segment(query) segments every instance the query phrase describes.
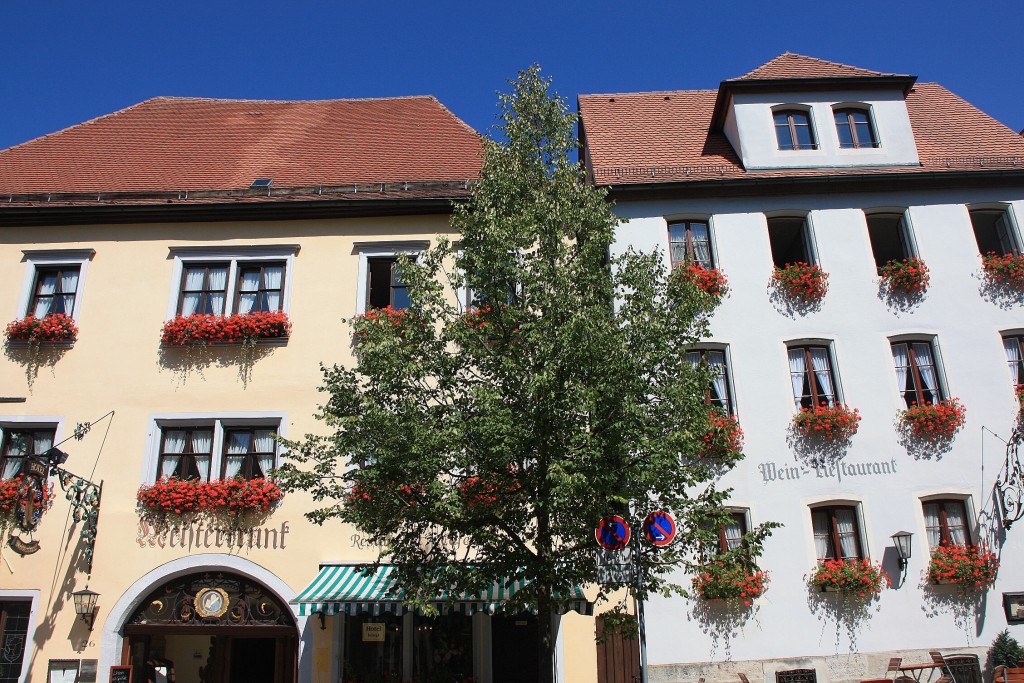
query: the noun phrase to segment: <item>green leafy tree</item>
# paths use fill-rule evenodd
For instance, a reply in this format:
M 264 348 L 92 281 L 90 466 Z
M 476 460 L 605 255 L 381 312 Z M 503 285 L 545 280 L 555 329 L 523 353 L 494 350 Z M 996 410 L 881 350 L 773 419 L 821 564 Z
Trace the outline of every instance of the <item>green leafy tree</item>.
M 683 589 L 670 583 L 668 572 L 694 559 L 692 549 L 713 539 L 726 495 L 713 482 L 741 456 L 734 446 L 715 444 L 714 413 L 705 398 L 712 371 L 686 362 L 685 350 L 707 334 L 708 319 L 716 301 L 686 278 L 668 278 L 660 256 L 632 253 L 609 258 L 616 220 L 604 192 L 587 184 L 583 167 L 573 161 L 575 118 L 535 67 L 521 73 L 499 100 L 501 124 L 495 140 L 485 140 L 484 166 L 468 202 L 456 206 L 451 226 L 462 238 L 456 246 L 445 241 L 400 269 L 413 303 L 404 311 L 378 310 L 353 320 L 356 366 L 324 368 L 326 400 L 319 416 L 331 433 L 289 443 L 288 463 L 278 472 L 286 488 L 308 490 L 322 506 L 307 515 L 318 524 L 335 517 L 382 543 L 380 561 L 394 564 L 412 605 L 428 609 L 438 595 L 474 594 L 499 582 L 528 579 L 507 608 L 539 613 L 540 682 L 553 678 L 553 615 L 564 609 L 574 586 L 597 584 L 594 527 L 603 514 L 624 513 L 639 521 L 653 508 L 670 511 L 680 523 L 680 541 L 660 550 L 648 546 L 637 595 Z M 619 587 L 603 586 L 599 599 Z M 454 293 L 471 292 L 468 303 Z

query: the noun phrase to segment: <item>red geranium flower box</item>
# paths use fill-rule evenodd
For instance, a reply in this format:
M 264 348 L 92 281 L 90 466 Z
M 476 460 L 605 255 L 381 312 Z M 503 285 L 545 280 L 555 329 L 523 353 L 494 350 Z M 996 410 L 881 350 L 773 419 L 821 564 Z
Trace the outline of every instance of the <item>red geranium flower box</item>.
M 879 274 L 886 285 L 891 291 L 900 291 L 910 294 L 923 294 L 926 290 L 930 281 L 930 273 L 925 263 L 919 258 L 914 257 L 901 260 L 891 260 L 879 269 Z
M 689 263 L 676 267 L 673 273 L 679 280 L 695 286 L 713 299 L 716 304 L 728 293 L 728 281 L 722 270 L 715 268 L 706 268 L 696 263 Z
M 782 268 L 775 267 L 771 281 L 788 297 L 808 302 L 820 301 L 828 291 L 828 275 L 818 265 L 812 265 L 802 262 L 788 264 Z
M 697 595 L 704 601 L 722 600 L 731 601 L 741 601 L 744 606 L 750 606 L 753 600 L 764 593 L 769 582 L 768 573 L 752 565 L 718 560 L 705 564 L 692 580 L 692 586 Z
M 962 406 L 957 398 L 950 398 L 935 404 L 927 403 L 920 405 L 915 403 L 909 408 L 901 412 L 900 421 L 916 438 L 928 441 L 952 438 L 964 425 L 966 420 L 966 408 Z
M 742 451 L 743 445 L 743 432 L 736 418 L 720 409 L 711 409 L 708 414 L 708 431 L 701 436 L 702 444 L 698 452 L 699 457 L 715 460 L 723 460 L 736 455 Z
M 24 483 L 21 475 L 8 479 L 0 479 L 0 531 L 19 524 L 19 517 L 23 514 L 19 503 L 25 493 Z M 45 511 L 49 509 L 53 501 L 53 490 L 51 485 L 45 485 L 37 490 L 37 499 L 41 504 L 35 508 L 35 522 L 39 519 Z
M 970 545 L 958 545 L 942 544 L 932 550 L 928 571 L 929 582 L 940 584 L 953 584 L 965 591 L 985 591 L 994 584 L 999 565 L 996 555 L 986 549 Z
M 1024 255 L 1010 254 L 998 255 L 992 251 L 982 257 L 983 263 L 983 272 L 987 280 L 995 286 L 1004 287 L 1020 290 L 1024 289 Z
M 274 481 L 264 478 L 249 479 L 235 478 L 222 480 L 206 481 L 195 479 L 184 480 L 171 477 L 161 479 L 151 485 L 142 485 L 137 492 L 137 509 L 140 515 L 159 526 L 164 527 L 189 521 L 195 516 L 204 516 L 223 526 L 238 526 L 238 521 L 247 516 L 260 521 L 275 508 L 284 497 L 284 493 Z
M 873 565 L 867 560 L 825 560 L 817 565 L 810 578 L 811 585 L 820 590 L 854 594 L 858 597 L 869 598 L 879 594 L 883 588 L 891 584 L 889 577 L 880 565 Z
M 29 315 L 22 319 L 13 321 L 7 325 L 5 331 L 6 337 L 9 342 L 24 342 L 32 344 L 73 343 L 77 339 L 78 329 L 73 319 L 67 315 L 58 313 L 39 318 Z
M 857 433 L 861 419 L 858 409 L 852 409 L 842 403 L 831 406 L 823 404 L 810 409 L 805 407 L 794 417 L 793 422 L 796 431 L 803 436 L 809 438 L 820 438 L 832 441 L 840 441 L 850 438 Z
M 267 311 L 223 316 L 200 314 L 188 316 L 179 316 L 165 323 L 162 330 L 161 343 L 167 346 L 181 347 L 188 346 L 207 346 L 220 344 L 253 343 L 262 339 L 287 338 L 291 328 L 287 314 L 282 311 Z

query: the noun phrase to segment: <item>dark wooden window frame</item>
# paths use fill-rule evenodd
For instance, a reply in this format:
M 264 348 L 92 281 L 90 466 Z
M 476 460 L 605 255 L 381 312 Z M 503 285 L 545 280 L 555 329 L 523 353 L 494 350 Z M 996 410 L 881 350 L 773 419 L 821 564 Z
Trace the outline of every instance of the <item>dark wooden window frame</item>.
M 272 451 L 264 452 L 253 450 L 255 443 L 255 432 L 270 430 L 277 434 L 277 427 L 272 425 L 257 425 L 253 426 L 224 426 L 221 452 L 220 475 L 222 479 L 226 478 L 227 460 L 229 455 L 228 450 L 230 443 L 230 437 L 232 433 L 249 432 L 249 450 L 243 455 L 244 459 L 243 465 L 235 476 L 241 477 L 246 480 L 268 476 L 266 472 L 260 472 L 258 476 L 253 475 L 259 469 L 258 456 L 272 454 L 275 466 L 278 458 L 276 440 Z M 230 454 L 235 457 L 241 454 Z
M 826 505 L 811 508 L 812 520 L 812 534 L 813 532 L 813 516 L 817 513 L 825 513 L 830 524 L 830 540 L 834 557 L 817 558 L 820 560 L 842 559 L 841 542 L 842 536 L 838 529 L 837 511 L 844 510 L 852 512 L 854 521 L 853 528 L 853 534 L 857 555 L 855 559 L 859 560 L 865 558 L 862 540 L 858 509 L 856 505 Z
M 810 110 L 802 108 L 787 107 L 772 111 L 774 128 L 775 127 L 778 149 L 784 151 L 807 150 L 818 150 L 818 145 Z M 806 126 L 811 142 L 807 145 L 801 145 L 798 140 L 797 128 L 805 125 L 794 120 L 796 115 L 806 118 Z M 779 129 L 788 129 L 792 143 L 788 146 L 784 146 L 779 134 Z M 784 124 L 775 119 L 782 114 L 787 118 Z
M 693 348 L 685 352 L 699 354 L 699 363 L 705 365 L 710 365 L 707 360 L 707 354 L 713 352 L 722 354 L 723 361 L 722 366 L 723 376 L 725 387 L 724 406 L 717 406 L 723 409 L 730 415 L 735 415 L 735 409 L 733 401 L 728 353 L 724 348 Z M 705 402 L 710 405 L 718 405 L 713 397 L 710 387 L 705 390 Z
M 944 506 L 952 504 L 959 506 L 962 513 L 964 533 L 967 545 L 973 546 L 973 544 L 966 502 L 960 498 L 937 498 L 922 501 L 922 512 L 925 505 L 934 504 L 939 504 L 939 525 L 940 545 L 951 545 L 951 537 L 947 515 Z M 927 526 L 927 518 L 925 518 L 926 531 L 926 541 L 928 537 L 927 531 L 930 527 Z
M 850 135 L 853 145 L 843 145 L 840 137 L 840 149 L 857 149 L 876 148 L 880 146 L 876 129 L 869 108 L 848 106 L 839 108 L 833 110 L 837 133 L 840 126 L 847 126 L 850 131 Z M 853 113 L 859 113 L 864 115 L 870 131 L 871 139 L 865 143 L 859 140 L 856 123 L 853 118 Z M 838 117 L 845 117 L 845 122 L 839 122 Z
M 923 382 L 921 376 L 920 366 L 913 348 L 913 344 L 926 344 L 930 347 L 932 355 L 932 364 L 935 374 L 935 387 L 934 392 L 936 396 L 934 403 L 944 400 L 945 392 L 942 379 L 935 345 L 932 340 L 916 339 L 892 341 L 890 346 L 894 346 L 901 344 L 907 346 L 908 362 L 908 374 L 912 379 L 914 385 L 913 390 L 915 398 L 911 399 L 905 395 L 910 391 L 905 387 L 899 387 L 900 394 L 904 399 L 908 407 L 913 403 L 920 405 L 928 403 L 924 396 Z
M 1009 340 L 1016 343 L 1018 347 L 1021 360 L 1016 361 L 1017 368 L 1010 367 L 1013 362 L 1008 357 L 1007 363 L 1011 373 L 1011 378 L 1015 389 L 1017 385 L 1024 385 L 1024 334 L 1008 334 L 1003 336 L 1003 341 Z
M 672 255 L 671 245 L 674 243 L 672 239 L 672 228 L 682 226 L 685 232 L 685 236 L 682 242 L 685 246 L 685 256 L 683 261 L 673 261 L 671 265 L 675 267 L 684 263 L 692 263 L 697 262 L 693 242 L 692 225 L 703 225 L 708 234 L 708 267 L 714 268 L 716 262 L 714 250 L 711 237 L 711 232 L 710 221 L 706 219 L 687 219 L 687 220 L 669 221 L 670 259 Z
M 57 296 L 72 296 L 71 310 L 66 310 L 62 312 L 69 317 L 73 316 L 77 300 L 77 294 L 81 278 L 81 264 L 40 265 L 35 267 L 32 295 L 29 302 L 26 314 L 32 314 L 35 310 L 38 301 L 42 298 L 51 298 L 50 312 L 46 315 L 51 315 L 55 313 L 52 301 L 56 300 Z M 42 295 L 39 290 L 44 274 L 56 274 L 56 288 L 52 294 Z M 64 272 L 76 271 L 77 277 L 75 290 L 71 292 L 65 292 L 61 289 Z
M 0 649 L 4 645 L 8 635 L 9 623 L 15 619 L 25 625 L 24 632 L 20 628 L 12 635 L 20 635 L 22 639 L 22 650 L 18 659 L 19 666 L 12 680 L 18 681 L 25 670 L 29 644 L 33 642 L 30 627 L 32 605 L 31 600 L 12 597 L 0 600 Z M 21 612 L 27 607 L 27 614 L 10 615 L 15 605 L 19 606 Z M 13 659 L 9 664 L 14 665 Z
M 55 439 L 55 428 L 49 427 L 23 427 L 21 426 L 13 427 L 6 424 L 3 429 L 3 440 L 0 446 L 0 474 L 4 471 L 9 460 L 19 460 L 23 464 L 27 458 L 36 455 L 41 455 L 43 454 L 34 452 L 35 433 L 44 432 L 50 434 L 52 444 Z M 29 448 L 25 455 L 11 456 L 9 453 L 13 434 L 27 435 L 29 442 Z
M 809 345 L 795 345 L 787 347 L 787 360 L 789 351 L 799 350 L 803 352 L 805 366 L 805 380 L 808 384 L 810 393 L 810 405 L 805 405 L 803 395 L 798 399 L 794 395 L 794 401 L 799 400 L 802 407 L 812 408 L 829 402 L 819 386 L 819 381 L 814 371 L 811 356 L 811 349 L 820 349 L 825 351 L 828 366 L 829 376 L 831 377 L 833 389 L 832 393 L 833 403 L 839 403 L 838 384 L 830 345 L 811 344 Z
M 235 261 L 235 267 L 236 273 L 234 281 L 235 285 L 235 292 L 233 298 L 233 312 L 239 311 L 242 294 L 253 294 L 253 291 L 243 292 L 241 288 L 244 271 L 258 268 L 260 272 L 259 279 L 259 287 L 255 292 L 257 296 L 257 305 L 250 312 L 256 312 L 279 311 L 284 309 L 284 300 L 287 271 L 287 261 Z M 267 286 L 265 269 L 269 267 L 278 267 L 282 268 L 280 287 L 272 288 Z M 279 307 L 275 309 L 269 309 L 262 306 L 266 293 L 277 292 L 279 297 Z
M 371 256 L 367 257 L 366 294 L 365 306 L 367 311 L 384 306 L 373 306 L 375 288 L 385 286 L 379 283 L 375 283 L 373 277 L 374 264 L 389 263 L 388 300 L 388 306 L 394 307 L 396 289 L 408 290 L 408 286 L 398 278 L 396 265 L 401 258 L 411 259 L 415 258 L 415 254 L 395 254 L 393 255 Z
M 278 291 L 280 296 L 280 307 L 273 310 L 284 310 L 287 275 L 287 260 L 248 260 L 237 258 L 226 259 L 196 260 L 182 261 L 176 312 L 179 316 L 182 312 L 184 299 L 187 293 L 200 293 L 200 304 L 197 308 L 197 313 L 204 312 L 208 303 L 208 296 L 213 293 L 223 293 L 225 301 L 223 315 L 227 316 L 238 311 L 242 292 L 240 287 L 244 269 L 260 268 L 260 287 L 257 291 L 259 295 L 273 291 Z M 209 268 L 227 268 L 224 290 L 209 288 Z M 200 268 L 205 268 L 202 289 L 192 290 L 186 289 L 188 270 Z M 279 288 L 267 288 L 263 269 L 267 267 L 282 267 L 281 284 Z M 258 306 L 254 311 L 264 310 Z M 257 300 L 263 300 L 260 295 Z
M 215 430 L 213 425 L 189 425 L 187 426 L 167 426 L 161 428 L 160 445 L 157 467 L 157 473 L 161 472 L 164 459 L 167 455 L 182 457 L 177 470 L 185 472 L 185 476 L 179 476 L 178 479 L 201 479 L 200 473 L 192 447 L 192 432 L 197 431 L 210 431 L 210 450 L 209 454 L 212 468 L 214 434 Z M 165 447 L 167 431 L 185 431 L 185 448 L 182 453 L 167 453 Z
M 741 537 L 749 532 L 747 520 L 747 512 L 743 510 L 733 510 L 728 513 L 734 520 L 739 522 L 741 533 Z M 727 535 L 727 524 L 719 524 L 718 543 L 718 548 L 721 553 L 725 553 L 729 551 L 729 538 Z

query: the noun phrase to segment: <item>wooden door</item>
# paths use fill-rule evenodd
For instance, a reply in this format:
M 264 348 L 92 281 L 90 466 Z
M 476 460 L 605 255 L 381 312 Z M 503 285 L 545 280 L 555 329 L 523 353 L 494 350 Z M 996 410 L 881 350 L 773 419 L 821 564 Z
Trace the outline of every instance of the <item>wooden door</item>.
M 618 633 L 609 633 L 605 638 L 604 629 L 605 625 L 602 617 L 598 616 L 595 621 L 599 641 L 597 645 L 597 661 L 598 683 L 639 683 L 640 677 L 639 636 L 625 637 Z

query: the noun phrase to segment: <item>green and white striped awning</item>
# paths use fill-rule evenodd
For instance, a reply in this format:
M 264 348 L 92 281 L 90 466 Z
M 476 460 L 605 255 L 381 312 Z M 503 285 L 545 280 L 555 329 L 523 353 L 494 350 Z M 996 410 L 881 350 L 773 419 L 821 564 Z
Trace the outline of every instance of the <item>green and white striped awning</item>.
M 397 582 L 397 578 L 391 565 L 330 565 L 322 567 L 312 583 L 290 602 L 298 605 L 300 617 L 320 612 L 327 615 L 342 614 L 353 615 L 363 613 L 378 615 L 385 613 L 403 614 L 410 610 L 403 603 L 407 592 Z M 502 582 L 495 583 L 487 590 L 477 595 L 463 595 L 451 600 L 444 594 L 437 598 L 438 607 L 444 611 L 449 609 L 465 614 L 480 612 L 494 613 L 517 592 L 529 584 L 525 579 L 515 581 L 507 586 Z M 593 613 L 593 604 L 587 600 L 580 587 L 574 587 L 565 610 L 570 610 L 589 615 Z

